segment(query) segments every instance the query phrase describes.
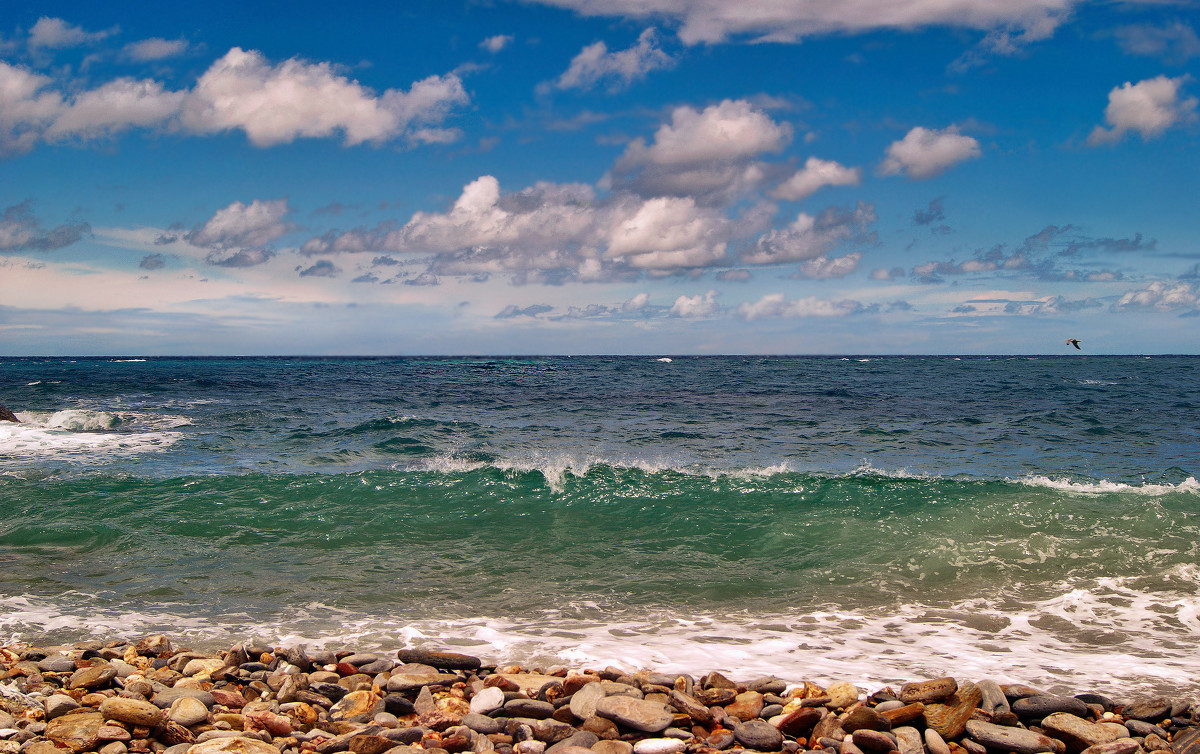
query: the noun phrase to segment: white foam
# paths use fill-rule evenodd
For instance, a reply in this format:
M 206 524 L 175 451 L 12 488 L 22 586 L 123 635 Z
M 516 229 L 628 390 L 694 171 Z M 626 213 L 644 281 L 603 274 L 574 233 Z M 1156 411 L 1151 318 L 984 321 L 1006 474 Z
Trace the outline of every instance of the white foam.
M 51 413 L 17 412 L 18 424 L 0 423 L 0 456 L 31 457 L 93 455 L 99 452 L 127 453 L 161 450 L 172 445 L 180 439 L 182 434 L 168 430 L 190 423 L 188 417 L 131 414 L 120 416 L 109 412 L 68 409 Z M 120 426 L 156 430 L 152 431 L 111 431 Z
M 476 655 L 492 662 L 516 662 L 528 665 L 567 663 L 589 667 L 612 665 L 629 670 L 648 668 L 698 675 L 714 669 L 741 680 L 772 674 L 791 682 L 849 680 L 870 690 L 919 678 L 951 675 L 962 679 L 1028 683 L 1060 694 L 1099 691 L 1122 699 L 1145 693 L 1193 694 L 1200 665 L 1200 566 L 1178 566 L 1152 578 L 1110 578 L 1063 584 L 1051 598 L 1003 608 L 981 597 L 946 606 L 914 604 L 867 610 L 827 608 L 763 613 L 675 613 L 631 610 L 620 605 L 584 601 L 517 618 L 486 616 L 435 619 L 398 615 L 391 608 L 374 615 L 314 603 L 290 609 L 267 625 L 242 612 L 204 617 L 172 606 L 114 605 L 77 593 L 50 600 L 28 597 L 0 598 L 0 642 L 43 641 L 47 633 L 58 639 L 137 637 L 161 630 L 195 645 L 219 648 L 253 637 L 279 644 L 389 652 L 402 647 L 439 646 Z
M 1035 475 L 1011 481 L 1034 487 L 1045 487 L 1065 492 L 1084 494 L 1098 494 L 1129 493 L 1159 496 L 1174 493 L 1200 493 L 1200 483 L 1193 476 L 1177 484 L 1146 483 L 1135 485 L 1104 480 L 1092 483 L 1086 482 L 1074 482 L 1067 479 L 1053 479 L 1047 476 Z

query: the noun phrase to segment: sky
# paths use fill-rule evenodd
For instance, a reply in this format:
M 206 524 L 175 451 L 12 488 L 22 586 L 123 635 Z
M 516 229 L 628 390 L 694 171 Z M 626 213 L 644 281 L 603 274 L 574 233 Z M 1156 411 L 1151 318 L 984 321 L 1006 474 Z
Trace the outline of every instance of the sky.
M 323 2 L 45 2 L 8 5 L 0 16 L 0 355 L 817 354 L 1049 354 L 1200 353 L 1200 1 L 1184 0 L 419 0 L 331 5 Z

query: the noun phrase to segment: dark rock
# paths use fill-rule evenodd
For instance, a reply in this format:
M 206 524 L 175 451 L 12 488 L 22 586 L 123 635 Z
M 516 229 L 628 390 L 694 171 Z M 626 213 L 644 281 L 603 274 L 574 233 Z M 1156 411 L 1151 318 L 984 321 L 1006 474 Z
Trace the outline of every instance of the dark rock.
M 1151 722 L 1159 722 L 1170 715 L 1172 705 L 1169 700 L 1162 698 L 1141 700 L 1125 706 L 1120 712 L 1124 717 Z
M 735 741 L 735 737 L 732 731 L 724 729 L 720 729 L 708 736 L 705 742 L 710 747 L 717 750 L 723 750 L 732 746 Z
M 1013 712 L 1024 719 L 1037 720 L 1055 713 L 1066 713 L 1080 717 L 1085 717 L 1088 713 L 1088 708 L 1086 704 L 1078 699 L 1048 694 L 1042 694 L 1035 696 L 1025 697 L 1012 702 L 1011 707 Z
M 1084 750 L 1081 754 L 1133 754 L 1140 748 L 1138 742 L 1131 738 L 1117 740 L 1106 744 L 1097 745 Z
M 1157 735 L 1164 739 L 1168 738 L 1167 732 L 1157 725 L 1137 719 L 1127 719 L 1124 724 L 1133 736 L 1145 737 L 1151 735 Z
M 549 718 L 553 715 L 555 710 L 554 706 L 550 703 L 532 699 L 514 699 L 505 703 L 503 710 L 509 717 L 523 717 L 535 719 L 544 719 Z
M 921 702 L 925 703 L 942 701 L 954 695 L 958 689 L 957 681 L 952 676 L 935 679 L 904 684 L 900 693 L 900 700 L 906 703 Z
M 166 688 L 154 694 L 150 701 L 161 709 L 167 709 L 178 699 L 184 697 L 191 697 L 200 701 L 207 707 L 211 708 L 216 702 L 211 693 L 199 689 L 181 688 Z
M 486 735 L 503 732 L 505 725 L 503 721 L 483 714 L 473 713 L 469 713 L 462 718 L 462 724 L 479 733 Z
M 888 734 L 874 730 L 864 729 L 852 733 L 853 743 L 865 752 L 876 752 L 880 754 L 884 754 L 897 748 L 897 742 Z
M 901 706 L 889 709 L 880 713 L 888 722 L 893 727 L 911 722 L 922 716 L 925 708 L 924 704 L 919 702 L 908 704 L 901 704 Z
M 335 683 L 310 683 L 309 690 L 321 695 L 334 702 L 340 701 L 349 691 L 346 687 Z
M 669 702 L 675 709 L 687 715 L 695 722 L 702 725 L 706 725 L 712 721 L 712 711 L 698 700 L 680 691 L 672 690 L 669 695 Z M 574 705 L 574 699 L 571 704 Z
M 117 675 L 117 669 L 105 662 L 76 670 L 70 677 L 66 685 L 67 689 L 94 689 L 102 687 L 111 682 Z
M 889 731 L 892 726 L 886 717 L 872 708 L 857 706 L 850 710 L 842 719 L 841 726 L 846 733 L 853 733 L 860 730 Z
M 735 725 L 733 730 L 734 738 L 745 747 L 759 751 L 778 751 L 781 747 L 783 740 L 782 735 L 778 729 L 761 719 L 754 719 Z
M 414 649 L 397 651 L 397 658 L 403 663 L 418 663 L 432 666 L 436 668 L 456 670 L 477 670 L 483 665 L 479 658 L 460 653 Z
M 1043 694 L 1043 692 L 1032 687 L 1022 684 L 1005 684 L 1000 687 L 1010 703 L 1019 699 Z
M 755 691 L 764 694 L 781 694 L 787 689 L 787 683 L 773 676 L 768 676 L 748 682 L 747 686 L 748 690 Z
M 19 422 L 19 419 L 7 408 L 2 404 L 0 404 L 0 421 L 9 422 Z
M 773 717 L 780 715 L 783 711 L 783 705 L 779 704 L 768 704 L 763 707 L 759 715 L 761 718 L 769 720 Z
M 1113 711 L 1116 706 L 1116 702 L 1109 698 L 1100 694 L 1088 693 L 1075 695 L 1075 698 L 1089 705 L 1099 705 L 1106 711 Z
M 813 728 L 823 717 L 823 711 L 815 708 L 801 708 L 786 716 L 779 724 L 780 731 L 786 735 L 793 737 L 807 736 Z
M 559 752 L 568 747 L 579 747 L 588 749 L 600 740 L 596 734 L 586 731 L 579 731 L 558 742 L 547 748 L 546 754 L 551 754 L 551 752 Z
M 65 655 L 59 654 L 54 654 L 37 661 L 37 667 L 42 672 L 65 673 L 73 673 L 76 669 L 75 664 L 73 659 Z
M 1200 729 L 1192 728 L 1177 734 L 1172 744 L 1171 749 L 1175 754 L 1200 754 Z

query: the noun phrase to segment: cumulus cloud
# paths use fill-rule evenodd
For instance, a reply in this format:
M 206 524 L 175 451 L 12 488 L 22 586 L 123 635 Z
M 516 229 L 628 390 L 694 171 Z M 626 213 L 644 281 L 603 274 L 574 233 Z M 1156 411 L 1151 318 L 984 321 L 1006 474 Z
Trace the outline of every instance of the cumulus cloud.
M 218 211 L 206 222 L 184 236 L 188 242 L 198 246 L 220 249 L 236 247 L 263 246 L 272 242 L 292 230 L 292 226 L 285 219 L 290 211 L 286 198 L 266 201 L 254 200 L 249 204 L 236 201 Z
M 974 0 L 946 0 L 940 3 L 921 0 L 843 0 L 839 2 L 796 2 L 792 0 L 744 0 L 735 4 L 724 0 L 537 0 L 545 4 L 574 10 L 585 15 L 614 16 L 637 19 L 666 17 L 679 24 L 679 37 L 686 44 L 723 42 L 731 37 L 748 37 L 755 41 L 792 42 L 808 36 L 836 33 L 859 33 L 881 28 L 912 29 L 933 25 L 985 30 L 1003 29 L 1010 34 L 1030 33 L 1043 36 L 1064 20 L 1078 0 L 1011 0 L 981 3 Z
M 32 203 L 28 200 L 19 204 L 7 207 L 0 216 L 0 251 L 52 251 L 76 243 L 91 232 L 90 226 L 83 222 L 69 223 L 49 229 L 43 228 L 32 212 Z
M 82 92 L 71 102 L 63 107 L 55 119 L 42 134 L 47 141 L 60 141 L 67 138 L 77 138 L 83 140 L 105 138 L 135 127 L 149 128 L 161 125 L 177 112 L 185 97 L 183 92 L 166 91 L 160 82 L 122 78 L 107 83 L 95 89 Z
M 50 77 L 0 61 L 0 156 L 28 151 L 40 140 L 53 141 L 102 139 L 132 128 L 161 128 L 199 135 L 242 129 L 253 145 L 265 147 L 290 142 L 298 138 L 342 136 L 345 145 L 403 139 L 411 143 L 442 143 L 456 139 L 457 131 L 439 126 L 455 107 L 469 100 L 458 75 L 432 76 L 413 84 L 409 90 L 390 89 L 378 95 L 337 72 L 330 63 L 310 63 L 295 58 L 275 65 L 258 52 L 234 48 L 210 66 L 190 90 L 171 91 L 158 81 L 120 78 L 91 89 L 59 91 Z M 149 46 L 135 49 L 131 54 L 144 56 L 168 52 L 161 40 L 148 40 Z
M 481 49 L 494 54 L 499 52 L 509 45 L 514 39 L 513 35 L 505 35 L 501 34 L 492 36 L 485 39 L 479 45 Z
M 622 312 L 639 312 L 645 310 L 649 303 L 649 293 L 643 292 L 632 297 L 624 302 L 621 307 Z
M 953 125 L 941 130 L 934 130 L 918 127 L 911 129 L 902 140 L 895 142 L 888 147 L 884 161 L 880 165 L 879 171 L 883 176 L 905 174 L 912 179 L 918 180 L 931 178 L 941 174 L 951 167 L 966 160 L 977 158 L 982 154 L 977 139 L 960 134 L 957 127 Z
M 1114 311 L 1145 310 L 1152 310 L 1161 312 L 1200 309 L 1200 285 L 1182 281 L 1154 281 L 1147 287 L 1126 292 L 1113 306 Z
M 41 16 L 29 31 L 28 45 L 32 51 L 43 48 L 56 49 L 75 47 L 100 41 L 114 34 L 117 29 L 112 29 L 90 32 L 77 25 L 73 25 L 60 18 Z
M 681 295 L 677 298 L 669 311 L 670 316 L 684 318 L 705 318 L 714 316 L 720 312 L 720 305 L 716 302 L 721 293 L 711 289 L 705 293 L 689 297 Z
M 1104 114 L 1108 127 L 1096 126 L 1087 139 L 1088 144 L 1094 146 L 1119 142 L 1128 132 L 1136 132 L 1144 139 L 1156 138 L 1173 125 L 1194 119 L 1198 101 L 1195 97 L 1181 98 L 1180 88 L 1190 79 L 1187 75 L 1174 78 L 1161 75 L 1154 78 L 1141 81 L 1135 84 L 1128 82 L 1110 91 L 1109 102 Z
M 848 168 L 834 161 L 828 161 L 809 156 L 803 168 L 795 173 L 786 181 L 775 188 L 771 193 L 773 197 L 793 201 L 801 200 L 810 196 L 820 189 L 827 186 L 857 186 L 861 181 L 861 168 Z
M 853 210 L 830 208 L 815 217 L 801 212 L 793 223 L 783 229 L 774 229 L 761 236 L 753 246 L 742 254 L 742 261 L 749 264 L 773 264 L 815 259 L 840 242 L 863 235 L 869 225 L 875 222 L 876 217 L 873 205 L 859 202 Z
M 347 145 L 384 141 L 404 134 L 419 141 L 430 139 L 417 126 L 442 120 L 450 109 L 467 101 L 467 96 L 458 75 L 432 76 L 414 84 L 408 92 L 391 88 L 379 96 L 337 72 L 330 63 L 310 63 L 295 58 L 273 65 L 260 52 L 235 47 L 215 63 L 200 77 L 183 106 L 179 119 L 186 129 L 204 134 L 241 129 L 255 146 L 268 146 L 292 141 L 300 137 L 327 137 L 341 132 Z
M 635 268 L 657 270 L 707 266 L 725 257 L 728 224 L 720 213 L 699 207 L 692 198 L 658 197 L 646 201 L 635 212 L 617 222 L 608 235 L 608 246 L 604 257 L 625 261 Z
M 673 65 L 674 59 L 659 48 L 657 32 L 651 27 L 641 33 L 635 46 L 624 50 L 609 52 L 606 44 L 602 41 L 586 46 L 571 62 L 567 70 L 552 83 L 554 87 L 561 90 L 573 89 L 590 90 L 603 83 L 614 90 L 626 87 L 633 82 L 645 77 L 649 72 Z
M 783 293 L 766 294 L 759 301 L 742 303 L 737 310 L 737 315 L 748 321 L 767 318 L 802 317 L 841 317 L 863 312 L 865 308 L 860 302 L 849 299 L 835 300 L 817 298 L 812 296 L 789 301 Z
M 184 39 L 169 40 L 161 38 L 150 38 L 125 45 L 122 50 L 122 56 L 127 60 L 138 62 L 151 62 L 179 56 L 187 52 L 190 46 L 188 41 Z
M 674 108 L 670 122 L 659 126 L 649 146 L 640 136 L 630 143 L 611 171 L 608 181 L 615 186 L 627 188 L 645 196 L 693 196 L 703 200 L 725 201 L 730 197 L 761 185 L 769 176 L 769 168 L 756 160 L 761 154 L 780 152 L 792 138 L 791 125 L 776 122 L 762 110 L 745 100 L 726 100 L 700 110 L 687 106 Z

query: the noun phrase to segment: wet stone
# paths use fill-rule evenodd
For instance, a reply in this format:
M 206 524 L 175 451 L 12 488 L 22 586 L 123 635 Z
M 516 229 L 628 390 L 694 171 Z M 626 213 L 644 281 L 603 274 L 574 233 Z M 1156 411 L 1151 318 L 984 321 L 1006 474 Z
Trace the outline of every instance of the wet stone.
M 1172 705 L 1169 700 L 1162 698 L 1140 700 L 1125 706 L 1121 711 L 1122 715 L 1129 718 L 1151 722 L 1159 722 L 1170 715 Z
M 1140 748 L 1138 742 L 1131 738 L 1117 740 L 1112 742 L 1090 747 L 1080 754 L 1133 754 Z
M 163 719 L 163 711 L 150 702 L 114 697 L 108 699 L 100 705 L 99 712 L 109 720 L 115 720 L 135 725 L 154 727 L 160 725 Z
M 1069 752 L 1079 752 L 1091 746 L 1108 743 L 1116 739 L 1116 734 L 1108 729 L 1077 716 L 1067 713 L 1054 713 L 1043 719 L 1041 725 L 1047 734 L 1064 742 Z
M 923 714 L 929 729 L 935 731 L 943 740 L 956 738 L 963 733 L 966 723 L 972 716 L 982 699 L 982 693 L 976 685 L 968 682 L 960 686 L 957 692 L 942 703 L 927 704 Z
M 1165 739 L 1167 738 L 1167 732 L 1157 725 L 1137 719 L 1129 719 L 1124 724 L 1127 730 L 1133 735 L 1144 737 L 1151 735 L 1157 735 Z
M 848 733 L 866 729 L 867 730 L 883 731 L 891 729 L 891 724 L 885 716 L 879 713 L 872 708 L 859 706 L 849 711 L 841 722 L 841 727 Z
M 591 747 L 592 754 L 632 754 L 633 748 L 628 742 L 613 740 L 602 740 Z
M 1041 752 L 1054 752 L 1056 747 L 1049 737 L 1025 729 L 1003 726 L 976 720 L 969 720 L 966 725 L 966 731 L 969 736 L 989 749 L 1020 754 L 1037 754 Z
M 44 715 L 44 719 L 48 721 L 56 718 L 70 711 L 80 708 L 80 704 L 76 700 L 69 696 L 62 694 L 54 694 L 46 699 L 43 703 L 45 711 Z
M 76 670 L 67 681 L 67 689 L 93 689 L 103 687 L 117 677 L 117 669 L 110 664 L 104 663 Z
M 779 751 L 783 741 L 782 734 L 776 728 L 765 721 L 759 719 L 755 719 L 735 725 L 733 732 L 734 738 L 746 748 L 762 751 Z
M 896 741 L 890 736 L 885 733 L 878 731 L 863 729 L 852 734 L 853 743 L 865 752 L 875 752 L 883 754 L 896 749 Z
M 1200 754 L 1200 728 L 1190 728 L 1181 732 L 1176 735 L 1171 747 L 1174 754 Z
M 479 658 L 464 654 L 458 653 L 415 649 L 397 651 L 397 658 L 403 663 L 419 663 L 439 668 L 455 670 L 478 670 L 482 664 Z
M 53 654 L 42 659 L 37 662 L 37 667 L 41 672 L 64 673 L 73 673 L 76 669 L 74 660 L 70 657 L 60 654 Z
M 1086 704 L 1078 699 L 1048 694 L 1041 694 L 1022 698 L 1012 702 L 1011 707 L 1012 711 L 1023 719 L 1040 719 L 1055 713 L 1066 713 L 1082 717 L 1088 715 L 1088 709 Z
M 217 738 L 193 745 L 187 750 L 187 754 L 279 754 L 279 750 L 269 744 L 257 739 L 240 736 Z
M 536 719 L 545 719 L 551 717 L 555 710 L 554 706 L 550 703 L 532 699 L 521 699 L 517 698 L 505 703 L 503 708 L 506 715 L 513 717 L 524 717 Z
M 906 703 L 920 702 L 925 703 L 942 701 L 954 695 L 958 690 L 958 683 L 952 676 L 935 679 L 904 684 L 900 692 L 900 700 Z
M 754 691 L 746 691 L 736 696 L 733 702 L 725 707 L 727 713 L 743 721 L 747 721 L 758 718 L 764 707 L 762 694 Z
M 822 719 L 822 713 L 819 709 L 811 708 L 801 708 L 785 716 L 778 724 L 779 730 L 786 735 L 794 737 L 806 736 L 812 731 L 814 726 Z
M 655 733 L 663 730 L 671 725 L 673 716 L 668 708 L 660 703 L 638 699 L 628 696 L 607 696 L 596 703 L 596 713 L 623 726 L 644 732 Z
M 472 712 L 462 717 L 462 724 L 477 732 L 485 735 L 499 733 L 504 730 L 504 723 L 501 721 L 483 714 Z
M 480 715 L 490 715 L 503 707 L 505 700 L 504 692 L 498 688 L 493 687 L 483 689 L 473 696 L 470 702 L 470 711 L 475 714 Z

